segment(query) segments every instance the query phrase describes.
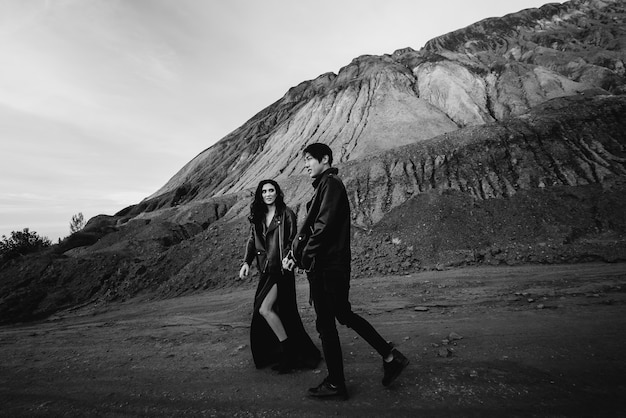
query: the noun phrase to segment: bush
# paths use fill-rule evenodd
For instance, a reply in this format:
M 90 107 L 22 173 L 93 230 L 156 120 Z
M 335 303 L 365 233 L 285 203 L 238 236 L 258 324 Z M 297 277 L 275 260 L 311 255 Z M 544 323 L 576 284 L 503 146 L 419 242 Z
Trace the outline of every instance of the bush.
M 51 241 L 46 237 L 41 237 L 35 232 L 29 231 L 29 228 L 24 228 L 23 231 L 15 231 L 11 232 L 11 237 L 7 238 L 4 234 L 0 243 L 0 266 L 8 261 L 22 256 L 27 254 L 37 252 L 51 245 Z
M 73 234 L 83 229 L 85 225 L 84 217 L 81 211 L 77 214 L 72 216 L 72 218 L 70 224 L 70 233 Z

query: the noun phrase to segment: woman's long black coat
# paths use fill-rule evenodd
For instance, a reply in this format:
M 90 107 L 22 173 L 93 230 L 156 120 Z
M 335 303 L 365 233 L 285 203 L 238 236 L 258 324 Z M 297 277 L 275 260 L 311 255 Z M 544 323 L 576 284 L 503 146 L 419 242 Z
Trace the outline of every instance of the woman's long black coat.
M 294 272 L 282 270 L 282 259 L 286 254 L 297 231 L 296 215 L 289 208 L 285 208 L 282 212 L 277 210 L 264 235 L 264 224 L 252 224 L 250 234 L 246 248 L 245 260 L 249 265 L 255 257 L 260 274 L 260 279 L 256 290 L 250 336 L 251 349 L 256 368 L 261 368 L 277 362 L 280 357 L 280 344 L 273 331 L 259 312 L 259 307 L 274 284 L 277 284 L 277 299 L 273 309 L 280 318 L 292 347 L 296 352 L 296 359 L 299 367 L 316 368 L 321 358 L 320 352 L 312 341 L 304 328 L 297 308 Z

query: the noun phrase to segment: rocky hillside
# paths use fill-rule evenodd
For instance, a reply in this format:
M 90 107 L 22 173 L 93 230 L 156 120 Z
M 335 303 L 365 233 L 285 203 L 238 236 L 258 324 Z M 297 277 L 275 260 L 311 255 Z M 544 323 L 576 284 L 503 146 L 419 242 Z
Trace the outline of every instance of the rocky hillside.
M 177 189 L 188 191 L 178 203 L 234 192 L 254 186 L 259 177 L 272 177 L 281 180 L 302 172 L 300 161 L 301 151 L 307 143 L 318 141 L 330 144 L 340 162 L 350 161 L 400 146 L 414 143 L 468 126 L 475 126 L 520 115 L 548 99 L 575 94 L 592 89 L 620 95 L 626 86 L 626 42 L 625 7 L 622 1 L 578 1 L 561 4 L 549 4 L 538 9 L 530 9 L 499 18 L 488 19 L 430 41 L 419 51 L 408 48 L 398 50 L 391 55 L 358 57 L 336 74 L 328 73 L 290 89 L 281 99 L 259 113 L 239 128 L 192 160 L 152 197 L 167 201 Z
M 193 159 L 151 197 L 112 216 L 102 215 L 91 219 L 85 228 L 44 253 L 0 267 L 0 321 L 7 322 L 36 318 L 83 303 L 97 303 L 134 297 L 165 297 L 234 284 L 248 228 L 244 217 L 253 187 L 259 178 L 276 177 L 286 190 L 287 202 L 303 217 L 303 204 L 311 195 L 310 179 L 301 173 L 301 149 L 313 140 L 330 143 L 351 198 L 354 229 L 354 277 L 483 263 L 573 262 L 591 260 L 626 261 L 626 126 L 624 2 L 606 0 L 554 4 L 484 21 L 429 41 L 422 50 L 401 49 L 388 56 L 360 56 L 339 71 L 301 83 L 222 140 Z
M 422 50 L 462 60 L 464 55 L 493 67 L 502 66 L 514 62 L 549 69 L 573 81 L 592 84 L 616 94 L 624 94 L 624 46 L 626 30 L 624 23 L 624 3 L 617 1 L 589 0 L 546 5 L 538 9 L 532 9 L 498 18 L 490 18 L 460 30 L 449 33 L 429 41 Z

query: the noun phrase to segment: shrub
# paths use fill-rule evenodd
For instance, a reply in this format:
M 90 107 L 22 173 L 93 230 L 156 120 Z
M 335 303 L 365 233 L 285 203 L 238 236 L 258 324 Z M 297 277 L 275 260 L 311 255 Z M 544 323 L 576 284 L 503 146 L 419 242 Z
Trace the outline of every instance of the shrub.
M 84 217 L 81 211 L 77 214 L 72 216 L 72 218 L 70 224 L 70 233 L 73 234 L 83 229 L 85 225 Z
M 29 228 L 24 228 L 23 231 L 15 231 L 11 232 L 11 235 L 8 239 L 4 234 L 0 243 L 0 266 L 8 261 L 22 256 L 27 254 L 37 252 L 51 245 L 51 241 L 46 237 L 41 237 L 35 232 L 29 231 Z

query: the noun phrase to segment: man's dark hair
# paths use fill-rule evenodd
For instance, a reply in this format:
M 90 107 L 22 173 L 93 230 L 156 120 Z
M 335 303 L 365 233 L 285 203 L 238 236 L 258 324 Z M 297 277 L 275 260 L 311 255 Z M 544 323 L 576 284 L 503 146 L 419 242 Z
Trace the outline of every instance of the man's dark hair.
M 308 153 L 314 158 L 320 162 L 326 154 L 329 158 L 329 165 L 332 165 L 333 158 L 332 151 L 328 145 L 321 143 L 314 143 L 309 145 L 303 150 L 303 154 Z

